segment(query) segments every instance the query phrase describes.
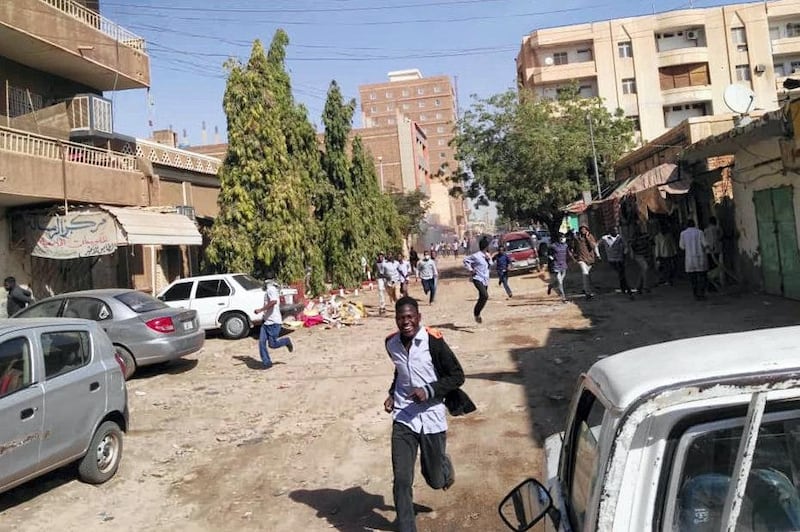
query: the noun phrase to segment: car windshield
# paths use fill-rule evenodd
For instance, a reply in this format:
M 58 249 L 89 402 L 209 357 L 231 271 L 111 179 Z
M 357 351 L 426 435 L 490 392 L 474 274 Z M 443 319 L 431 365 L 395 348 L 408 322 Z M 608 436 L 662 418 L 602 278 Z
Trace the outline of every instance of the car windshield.
M 161 301 L 141 292 L 132 291 L 119 294 L 115 298 L 127 306 L 136 313 L 143 313 L 168 308 L 166 304 Z
M 518 239 L 514 240 L 510 240 L 505 243 L 506 250 L 510 252 L 517 251 L 525 249 L 530 249 L 530 241 L 527 239 Z
M 545 230 L 539 230 L 538 232 L 537 230 L 537 235 L 541 238 L 548 238 L 551 236 L 550 235 L 549 231 Z
M 257 280 L 250 275 L 242 274 L 234 275 L 233 278 L 236 282 L 246 290 L 250 290 L 259 289 L 263 287 L 263 283 Z

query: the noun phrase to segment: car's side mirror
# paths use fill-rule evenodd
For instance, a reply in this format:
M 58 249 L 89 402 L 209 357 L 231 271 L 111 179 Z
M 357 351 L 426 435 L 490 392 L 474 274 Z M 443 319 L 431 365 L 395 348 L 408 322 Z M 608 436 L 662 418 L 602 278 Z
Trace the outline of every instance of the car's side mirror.
M 554 510 L 552 499 L 547 489 L 538 481 L 534 479 L 527 479 L 511 491 L 500 504 L 498 510 L 501 518 L 506 525 L 512 530 L 519 532 L 527 531 Z

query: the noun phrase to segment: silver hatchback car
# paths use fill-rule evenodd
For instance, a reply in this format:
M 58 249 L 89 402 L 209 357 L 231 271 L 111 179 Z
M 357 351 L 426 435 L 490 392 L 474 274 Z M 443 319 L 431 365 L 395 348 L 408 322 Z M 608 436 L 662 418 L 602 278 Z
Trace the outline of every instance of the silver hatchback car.
M 199 326 L 197 312 L 193 310 L 174 309 L 147 294 L 135 290 L 119 288 L 87 290 L 61 294 L 41 300 L 15 314 L 13 318 L 64 317 L 81 318 L 97 321 L 118 349 L 126 365 L 125 378 L 129 379 L 138 367 L 174 360 L 199 351 L 205 343 L 205 333 Z
M 107 481 L 116 473 L 122 456 L 123 434 L 128 425 L 127 393 L 123 373 L 123 364 L 109 338 L 95 322 L 79 319 L 0 319 L 0 493 L 59 467 L 78 461 L 78 477 L 87 482 L 97 484 Z

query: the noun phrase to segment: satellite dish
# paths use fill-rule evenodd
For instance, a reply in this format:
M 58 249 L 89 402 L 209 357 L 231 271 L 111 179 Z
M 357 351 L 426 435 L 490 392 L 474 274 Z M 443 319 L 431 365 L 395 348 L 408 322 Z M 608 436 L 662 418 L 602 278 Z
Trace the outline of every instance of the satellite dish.
M 742 85 L 736 84 L 731 84 L 724 91 L 723 98 L 725 103 L 730 110 L 739 114 L 747 114 L 752 108 L 754 104 L 755 95 L 750 89 Z
M 554 63 L 554 59 L 551 57 L 546 57 L 544 62 L 546 66 L 552 66 Z

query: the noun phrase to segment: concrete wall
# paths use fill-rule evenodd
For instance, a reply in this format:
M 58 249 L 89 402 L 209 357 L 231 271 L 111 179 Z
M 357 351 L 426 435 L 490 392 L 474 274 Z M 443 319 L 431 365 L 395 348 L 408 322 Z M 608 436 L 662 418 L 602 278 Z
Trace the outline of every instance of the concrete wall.
M 31 274 L 29 257 L 24 251 L 20 250 L 11 249 L 10 237 L 11 233 L 6 208 L 0 208 L 0 281 L 8 276 L 14 276 L 20 285 L 29 286 L 31 282 Z M 7 318 L 6 307 L 6 291 L 0 285 L 0 318 Z
M 797 235 L 800 235 L 800 180 L 796 174 L 783 172 L 780 149 L 776 138 L 749 145 L 746 152 L 741 150 L 736 153 L 733 181 L 738 256 L 737 261 L 737 268 L 745 283 L 750 286 L 761 287 L 763 283 L 757 221 L 753 197 L 755 191 L 786 186 L 794 186 L 794 205 Z M 773 161 L 765 164 L 764 161 Z
M 67 162 L 64 166 L 66 171 L 67 197 L 72 202 L 106 203 L 117 205 L 148 205 L 148 183 L 140 171 L 126 171 L 71 162 Z M 6 178 L 0 184 L 0 196 L 16 196 L 33 200 L 64 200 L 64 195 L 62 161 L 13 153 L 3 151 L 0 160 L 0 175 Z

